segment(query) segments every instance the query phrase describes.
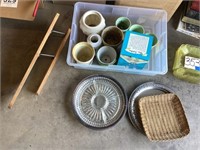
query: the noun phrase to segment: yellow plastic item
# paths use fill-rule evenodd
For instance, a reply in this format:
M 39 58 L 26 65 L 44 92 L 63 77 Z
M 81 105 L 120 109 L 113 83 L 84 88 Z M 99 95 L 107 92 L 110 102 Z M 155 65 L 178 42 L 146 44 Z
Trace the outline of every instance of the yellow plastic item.
M 185 80 L 191 83 L 200 83 L 200 69 L 199 71 L 200 63 L 200 47 L 187 44 L 182 44 L 178 49 L 176 52 L 173 68 L 173 72 L 174 76 L 175 76 L 180 79 Z M 188 61 L 190 61 L 189 67 L 192 67 L 190 68 L 186 67 L 185 64 L 187 57 L 188 55 L 190 59 L 191 58 L 193 59 Z

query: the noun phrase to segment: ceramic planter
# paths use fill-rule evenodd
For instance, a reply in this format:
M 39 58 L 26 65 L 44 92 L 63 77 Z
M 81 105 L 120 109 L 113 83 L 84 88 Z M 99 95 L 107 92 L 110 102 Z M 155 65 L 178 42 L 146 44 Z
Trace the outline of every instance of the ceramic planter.
M 97 33 L 99 34 L 105 27 L 106 26 L 104 17 L 102 16 L 100 12 L 93 10 L 89 10 L 91 11 L 87 11 L 82 17 L 80 21 L 80 27 L 84 34 L 88 35 L 92 34 Z
M 110 26 L 106 27 L 103 31 L 101 35 L 103 43 L 106 46 L 110 46 L 116 48 L 121 44 L 124 38 L 124 34 L 123 33 L 118 27 L 114 26 Z
M 123 31 L 121 32 L 125 32 L 130 28 L 131 24 L 131 21 L 126 17 L 120 17 L 116 20 L 115 25 Z
M 102 39 L 100 35 L 96 34 L 90 34 L 87 39 L 87 42 L 96 50 L 98 50 L 100 47 L 102 43 Z
M 129 29 L 129 31 L 138 32 L 139 33 L 143 33 L 141 34 L 145 33 L 144 27 L 143 26 L 138 24 L 136 24 L 132 25 Z
M 96 55 L 99 64 L 102 65 L 113 65 L 116 61 L 117 57 L 117 53 L 116 53 L 115 49 L 109 46 L 104 46 L 100 48 L 97 53 L 97 57 Z
M 95 55 L 95 51 L 93 47 L 91 45 L 86 42 L 79 42 L 81 43 L 77 43 L 73 48 L 72 51 L 72 55 L 75 61 L 79 64 L 91 64 L 93 61 L 93 59 Z

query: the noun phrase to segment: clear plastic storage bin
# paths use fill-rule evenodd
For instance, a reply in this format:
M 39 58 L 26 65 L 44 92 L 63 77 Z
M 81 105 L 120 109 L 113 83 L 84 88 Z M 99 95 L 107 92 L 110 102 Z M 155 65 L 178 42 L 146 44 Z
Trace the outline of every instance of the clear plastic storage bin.
M 110 71 L 127 73 L 131 74 L 152 75 L 162 75 L 168 72 L 167 51 L 167 14 L 165 10 L 157 9 L 138 8 L 134 7 L 117 6 L 113 5 L 95 4 L 89 3 L 79 2 L 75 4 L 74 9 L 73 18 L 72 22 L 71 33 L 68 50 L 67 59 L 67 64 L 76 68 L 79 69 L 95 70 L 102 71 Z M 87 37 L 81 30 L 79 26 L 79 22 L 82 16 L 85 12 L 90 10 L 95 10 L 100 12 L 104 17 L 106 22 L 106 26 L 114 25 L 117 18 L 122 16 L 127 17 L 131 20 L 132 24 L 140 24 L 144 26 L 145 32 L 149 32 L 154 33 L 157 37 L 159 41 L 158 46 L 152 50 L 151 54 L 151 58 L 147 65 L 142 70 L 134 68 L 128 68 L 128 66 L 121 66 L 115 65 L 103 66 L 99 66 L 95 58 L 93 64 L 89 65 L 81 64 L 76 63 L 72 56 L 72 49 L 77 42 L 86 41 Z

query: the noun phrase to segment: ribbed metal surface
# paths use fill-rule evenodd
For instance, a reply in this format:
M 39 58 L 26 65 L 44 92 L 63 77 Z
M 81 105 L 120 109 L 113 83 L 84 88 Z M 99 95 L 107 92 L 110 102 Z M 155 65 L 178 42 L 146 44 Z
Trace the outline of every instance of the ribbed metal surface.
M 132 93 L 129 99 L 128 108 L 128 110 L 129 118 L 133 126 L 142 133 L 145 134 L 144 131 L 142 124 L 140 115 L 139 110 L 139 103 L 138 105 L 140 98 L 141 98 L 145 96 L 149 96 L 154 95 L 168 93 L 173 93 L 173 91 L 169 88 L 161 84 L 156 83 L 152 82 L 147 82 L 137 87 Z
M 114 124 L 121 118 L 124 113 L 126 109 L 126 97 L 124 92 L 120 85 L 117 82 L 110 78 L 105 76 L 101 76 L 97 75 L 98 76 L 92 76 L 85 79 L 78 85 L 74 92 L 73 101 L 73 105 L 75 113 L 83 124 L 89 127 L 98 128 L 105 128 Z

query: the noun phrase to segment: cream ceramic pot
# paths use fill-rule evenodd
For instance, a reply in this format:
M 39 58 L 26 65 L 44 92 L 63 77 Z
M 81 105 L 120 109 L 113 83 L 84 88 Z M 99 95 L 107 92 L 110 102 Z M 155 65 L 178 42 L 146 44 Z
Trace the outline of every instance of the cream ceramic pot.
M 93 47 L 88 43 L 86 42 L 81 42 L 77 43 L 73 48 L 72 51 L 72 55 L 75 61 L 79 64 L 91 64 L 93 61 L 93 59 L 95 55 L 95 51 Z
M 99 34 L 105 27 L 106 26 L 104 17 L 102 16 L 100 12 L 94 10 L 90 10 L 90 11 L 85 12 L 83 16 L 81 18 L 80 23 L 80 27 L 84 34 L 88 35 L 96 33 Z

